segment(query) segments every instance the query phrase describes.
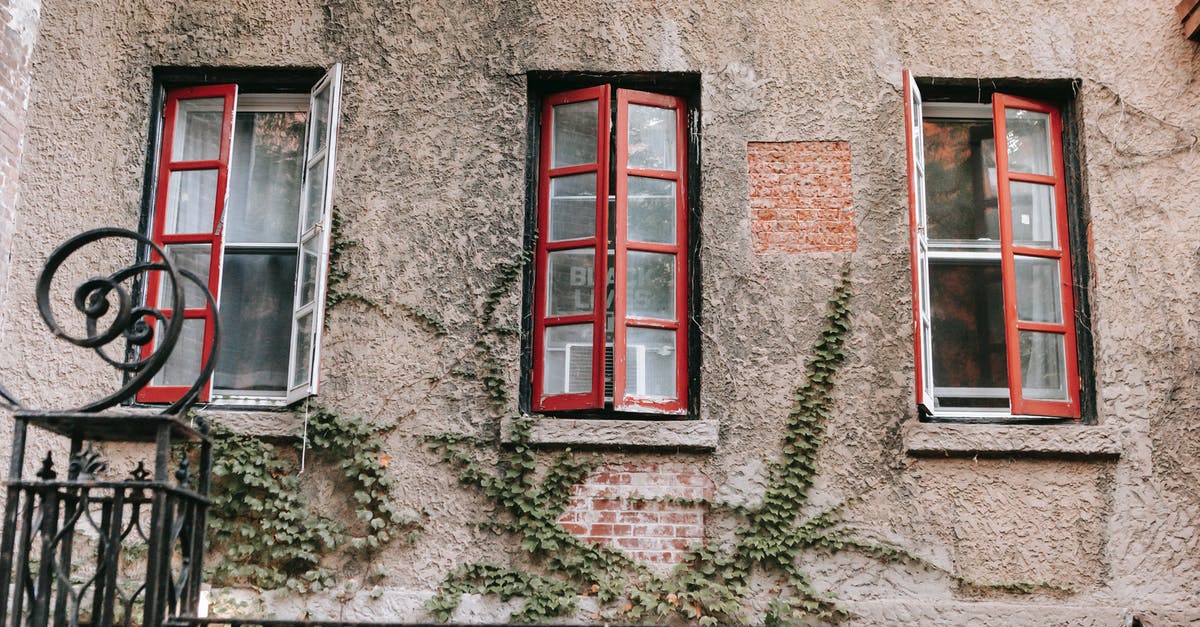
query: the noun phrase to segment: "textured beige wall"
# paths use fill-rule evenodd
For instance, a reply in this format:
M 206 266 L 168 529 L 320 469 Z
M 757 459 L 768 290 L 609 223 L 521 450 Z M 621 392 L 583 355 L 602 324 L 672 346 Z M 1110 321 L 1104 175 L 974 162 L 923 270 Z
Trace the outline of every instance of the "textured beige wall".
M 88 3 L 46 0 L 36 56 L 10 293 L 0 349 L 0 379 L 36 406 L 68 405 L 111 388 L 115 381 L 82 355 L 62 355 L 33 322 L 32 287 L 35 271 L 55 242 L 84 227 L 138 225 L 153 66 L 344 66 L 345 84 L 335 204 L 357 246 L 347 255 L 356 288 L 384 305 L 380 312 L 343 304 L 333 311 L 323 346 L 321 402 L 398 428 L 388 438 L 400 507 L 428 513 L 425 532 L 415 547 L 389 549 L 388 602 L 313 600 L 309 608 L 318 617 L 347 609 L 384 621 L 416 617 L 402 590 L 428 591 L 457 562 L 502 555 L 509 545 L 462 523 L 488 514 L 420 444 L 418 436 L 448 430 L 492 434 L 498 429 L 475 385 L 444 376 L 467 346 L 494 265 L 520 253 L 525 209 L 525 73 L 531 70 L 694 71 L 702 74 L 704 323 L 701 416 L 720 421 L 720 445 L 714 454 L 605 454 L 611 463 L 666 461 L 700 464 L 722 494 L 752 494 L 763 451 L 773 450 L 837 269 L 849 261 L 854 276 L 853 331 L 818 481 L 820 501 L 857 498 L 850 515 L 868 533 L 900 543 L 952 570 L 982 581 L 1037 580 L 1071 587 L 1069 594 L 974 597 L 938 574 L 851 558 L 811 558 L 819 581 L 850 601 L 866 622 L 920 621 L 939 616 L 1002 625 L 1041 615 L 1051 622 L 1102 624 L 1130 609 L 1169 624 L 1195 614 L 1200 591 L 1200 316 L 1200 221 L 1200 88 L 1196 45 L 1182 38 L 1170 1 L 900 0 L 885 2 L 393 2 L 358 0 L 256 0 Z M 1086 216 L 1093 248 L 1091 293 L 1099 421 L 1120 431 L 1123 452 L 1114 459 L 917 459 L 906 455 L 901 423 L 914 420 L 908 230 L 900 77 L 904 66 L 921 76 L 1081 78 Z M 849 141 L 859 250 L 854 254 L 754 255 L 752 250 L 745 146 L 752 141 Z M 442 314 L 451 332 L 436 340 L 396 307 L 403 302 Z M 515 395 L 520 353 L 515 341 L 500 353 Z M 503 322 L 517 327 L 521 304 L 514 295 L 499 308 Z M 282 613 L 299 602 L 271 597 Z M 41 360 L 55 351 L 50 378 Z

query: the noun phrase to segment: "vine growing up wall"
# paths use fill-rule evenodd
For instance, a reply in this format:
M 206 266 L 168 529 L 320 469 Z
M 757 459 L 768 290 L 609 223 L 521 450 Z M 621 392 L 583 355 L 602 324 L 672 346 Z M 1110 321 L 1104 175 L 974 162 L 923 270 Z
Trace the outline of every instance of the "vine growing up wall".
M 512 534 L 544 572 L 536 575 L 493 563 L 464 564 L 448 574 L 427 607 L 439 620 L 448 620 L 465 592 L 496 595 L 503 599 L 522 597 L 526 601 L 511 619 L 535 622 L 575 612 L 578 595 L 595 596 L 616 619 L 632 621 L 681 619 L 702 624 L 740 624 L 748 621 L 749 579 L 756 568 L 782 578 L 785 587 L 766 611 L 767 623 L 790 623 L 809 619 L 838 620 L 849 616 L 833 596 L 814 588 L 801 563 L 804 552 L 855 550 L 886 561 L 924 561 L 903 548 L 860 539 L 845 528 L 839 506 L 805 516 L 816 471 L 816 458 L 831 407 L 837 371 L 844 358 L 843 346 L 850 329 L 850 278 L 846 272 L 830 298 L 822 330 L 814 343 L 802 384 L 797 388 L 777 457 L 768 463 L 765 494 L 756 505 L 733 508 L 705 502 L 736 521 L 733 537 L 698 548 L 669 577 L 652 573 L 620 551 L 581 541 L 556 523 L 567 505 L 571 486 L 584 480 L 596 459 L 567 451 L 554 457 L 541 474 L 529 438 L 529 419 L 515 420 L 512 448 L 502 450 L 497 469 L 487 470 L 470 455 L 466 437 L 447 433 L 430 439 L 430 446 L 458 471 L 461 482 L 479 491 L 508 516 L 480 524 Z
M 338 512 L 319 511 L 307 500 L 299 469 L 299 451 L 270 444 L 254 436 L 240 435 L 218 427 L 214 429 L 213 503 L 208 530 L 208 544 L 224 558 L 210 565 L 209 579 L 218 585 L 244 584 L 269 589 L 287 587 L 300 592 L 330 588 L 336 579 L 328 561 L 340 548 L 366 556 L 400 537 L 411 541 L 419 523 L 402 517 L 390 499 L 396 479 L 386 471 L 390 462 L 378 430 L 359 419 L 346 418 L 318 407 L 308 417 L 308 452 L 316 463 L 340 468 L 339 493 L 350 494 L 351 521 L 348 525 L 336 516 Z
M 330 310 L 343 302 L 357 302 L 371 309 L 380 309 L 378 303 L 361 292 L 346 287 L 350 273 L 345 264 L 344 256 L 347 251 L 358 245 L 358 241 L 348 238 L 345 234 L 344 221 L 340 213 L 334 209 L 331 218 L 330 247 L 328 263 L 328 274 L 326 282 L 325 300 L 326 324 L 328 324 Z

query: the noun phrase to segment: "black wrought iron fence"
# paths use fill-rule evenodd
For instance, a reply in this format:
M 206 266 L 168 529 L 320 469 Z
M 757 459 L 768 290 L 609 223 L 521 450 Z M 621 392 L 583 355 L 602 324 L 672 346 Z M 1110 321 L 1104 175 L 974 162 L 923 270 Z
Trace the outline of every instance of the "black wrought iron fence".
M 134 397 L 168 361 L 184 321 L 184 280 L 194 283 L 215 312 L 215 304 L 202 279 L 173 265 L 162 249 L 143 236 L 121 229 L 95 229 L 70 239 L 52 253 L 38 280 L 36 295 L 40 314 L 53 334 L 75 346 L 90 349 L 124 374 L 124 384 L 114 393 L 70 411 L 49 411 L 25 409 L 8 390 L 0 389 L 0 404 L 13 411 L 13 441 L 0 550 L 0 627 L 160 625 L 172 615 L 194 614 L 198 606 L 211 464 L 211 441 L 204 419 L 186 412 L 212 373 L 217 346 L 214 340 L 192 387 L 157 415 L 112 408 Z M 142 246 L 145 260 L 81 282 L 70 299 L 84 319 L 82 336 L 65 331 L 54 315 L 51 289 L 57 272 L 71 255 L 91 244 L 115 240 Z M 33 479 L 23 476 L 29 427 L 65 436 L 70 443 L 65 473 L 55 466 L 53 452 L 48 453 Z M 111 442 L 140 443 L 147 456 L 128 477 L 115 481 L 103 476 L 108 465 L 92 445 Z M 163 311 L 142 306 L 136 295 L 150 273 L 161 273 L 160 282 L 170 287 L 172 309 Z

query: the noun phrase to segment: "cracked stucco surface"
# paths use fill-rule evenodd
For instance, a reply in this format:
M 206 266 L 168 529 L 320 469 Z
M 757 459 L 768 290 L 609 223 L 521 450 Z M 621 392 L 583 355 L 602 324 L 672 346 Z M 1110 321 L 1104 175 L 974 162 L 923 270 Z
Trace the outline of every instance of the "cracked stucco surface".
M 1064 594 L 970 596 L 940 574 L 853 558 L 812 556 L 817 580 L 860 608 L 864 622 L 909 622 L 940 616 L 1000 625 L 1040 615 L 1075 624 L 1103 623 L 1128 608 L 1167 623 L 1192 617 L 1200 590 L 1200 250 L 1200 169 L 1195 146 L 1200 120 L 1197 46 L 1181 37 L 1170 3 L 1041 1 L 893 0 L 886 2 L 643 2 L 281 0 L 154 3 L 120 0 L 103 4 L 48 0 L 42 6 L 0 361 L 0 379 L 34 407 L 68 406 L 112 388 L 116 381 L 83 355 L 61 351 L 35 323 L 31 292 L 36 270 L 54 244 L 87 226 L 138 226 L 153 66 L 344 66 L 345 80 L 335 203 L 356 246 L 347 257 L 355 288 L 383 305 L 378 312 L 347 303 L 333 310 L 323 345 L 321 403 L 397 427 L 388 438 L 399 507 L 425 513 L 426 530 L 413 547 L 388 549 L 386 589 L 426 594 L 457 562 L 505 556 L 513 544 L 465 524 L 491 513 L 420 445 L 419 436 L 449 430 L 495 435 L 499 425 L 474 385 L 445 376 L 467 346 L 493 266 L 520 253 L 525 210 L 526 72 L 530 70 L 693 71 L 702 74 L 703 417 L 720 423 L 715 453 L 605 453 L 611 463 L 666 460 L 699 464 L 721 490 L 753 494 L 762 451 L 772 451 L 837 270 L 846 262 L 854 269 L 853 332 L 820 465 L 819 500 L 855 499 L 849 511 L 855 525 L 927 556 L 941 566 L 981 581 L 1042 580 L 1072 588 Z M 910 458 L 904 451 L 901 423 L 912 420 L 911 313 L 905 171 L 899 86 L 903 66 L 920 76 L 1081 78 L 1085 216 L 1091 247 L 1091 295 L 1099 422 L 1122 430 L 1121 455 L 1097 460 Z M 751 248 L 745 146 L 749 141 L 849 141 L 859 248 L 854 254 L 753 255 Z M 419 618 L 416 602 L 312 601 L 315 618 L 336 618 L 350 606 L 379 621 Z M 402 302 L 441 314 L 451 333 L 436 339 L 395 306 Z M 511 341 L 499 351 L 513 392 L 519 378 L 519 346 Z M 501 321 L 516 328 L 522 306 L 516 294 L 500 304 Z M 305 603 L 270 597 L 281 612 Z M 336 497 L 314 483 L 317 502 Z

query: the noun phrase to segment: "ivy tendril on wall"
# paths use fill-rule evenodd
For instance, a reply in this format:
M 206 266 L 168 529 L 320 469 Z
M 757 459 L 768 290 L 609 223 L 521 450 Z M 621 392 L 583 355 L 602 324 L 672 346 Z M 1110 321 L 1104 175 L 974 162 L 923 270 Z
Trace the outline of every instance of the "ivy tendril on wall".
M 768 624 L 790 624 L 815 620 L 835 623 L 851 616 L 834 595 L 816 589 L 800 564 L 806 551 L 833 553 L 850 550 L 890 563 L 911 563 L 934 569 L 942 569 L 901 546 L 859 538 L 844 524 L 842 504 L 804 516 L 810 505 L 809 493 L 817 473 L 816 460 L 832 405 L 836 376 L 845 356 L 843 348 L 850 329 L 851 280 L 847 269 L 829 300 L 825 321 L 808 360 L 803 383 L 797 388 L 776 459 L 769 462 L 762 501 L 750 506 L 729 506 L 703 499 L 698 501 L 734 521 L 731 542 L 712 541 L 693 550 L 670 575 L 655 574 L 620 551 L 579 540 L 556 523 L 568 504 L 571 486 L 583 481 L 598 462 L 594 456 L 573 454 L 569 449 L 553 457 L 542 473 L 530 439 L 531 421 L 527 416 L 513 421 L 512 447 L 502 448 L 495 470 L 486 469 L 470 455 L 468 444 L 483 445 L 466 436 L 449 433 L 427 438 L 430 447 L 459 472 L 459 481 L 481 493 L 508 517 L 476 524 L 512 535 L 544 573 L 534 574 L 496 563 L 467 563 L 448 573 L 426 608 L 440 621 L 449 621 L 465 593 L 493 595 L 503 600 L 525 599 L 509 620 L 527 622 L 543 621 L 576 613 L 580 595 L 596 597 L 605 615 L 627 622 L 685 620 L 703 625 L 744 624 L 757 620 L 747 614 L 751 573 L 758 568 L 782 578 L 783 588 L 770 603 L 763 620 Z M 954 577 L 959 584 L 1018 592 L 1057 587 L 1050 584 L 980 584 Z
M 399 538 L 411 544 L 420 528 L 420 522 L 403 517 L 391 500 L 395 479 L 387 470 L 390 461 L 379 430 L 360 419 L 342 417 L 327 409 L 318 408 L 311 414 L 308 429 L 308 448 L 320 463 L 341 469 L 341 484 L 351 496 L 352 524 L 311 508 L 296 470 L 296 451 L 281 448 L 253 436 L 236 434 L 219 427 L 214 429 L 213 505 L 208 530 L 208 544 L 225 558 L 210 566 L 209 578 L 217 585 L 250 585 L 266 589 L 289 588 L 301 593 L 331 588 L 336 579 L 327 562 L 339 550 L 370 554 Z

